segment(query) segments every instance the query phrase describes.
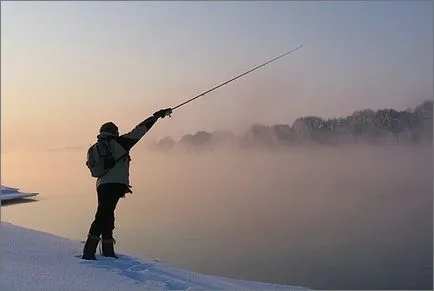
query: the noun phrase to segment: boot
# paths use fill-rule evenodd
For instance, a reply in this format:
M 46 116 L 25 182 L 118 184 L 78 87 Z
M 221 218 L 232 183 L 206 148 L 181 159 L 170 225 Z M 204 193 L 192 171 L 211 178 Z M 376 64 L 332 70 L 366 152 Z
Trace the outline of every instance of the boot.
M 84 246 L 83 252 L 82 259 L 91 260 L 96 260 L 95 254 L 100 239 L 96 236 L 91 234 L 89 234 Z
M 108 239 L 102 239 L 102 255 L 106 257 L 110 257 L 117 258 L 119 257 L 115 254 L 114 249 L 115 240 L 112 238 Z

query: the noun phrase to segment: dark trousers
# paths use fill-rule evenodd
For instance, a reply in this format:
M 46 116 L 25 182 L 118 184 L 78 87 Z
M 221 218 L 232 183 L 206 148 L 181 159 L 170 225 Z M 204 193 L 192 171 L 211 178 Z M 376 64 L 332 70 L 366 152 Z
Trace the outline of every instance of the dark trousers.
M 89 233 L 98 237 L 101 235 L 103 239 L 109 239 L 113 238 L 113 231 L 115 227 L 115 214 L 114 214 L 116 206 L 120 198 L 125 196 L 125 185 L 112 183 L 113 184 L 104 184 L 100 185 L 97 189 L 98 201 L 97 212 L 96 210 L 95 218 L 90 227 Z

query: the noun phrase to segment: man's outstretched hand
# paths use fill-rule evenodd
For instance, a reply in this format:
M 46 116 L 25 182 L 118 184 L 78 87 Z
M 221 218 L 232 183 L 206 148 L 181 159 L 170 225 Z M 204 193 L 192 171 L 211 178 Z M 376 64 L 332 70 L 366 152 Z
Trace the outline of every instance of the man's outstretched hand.
M 170 108 L 166 108 L 168 109 L 162 109 L 154 113 L 153 116 L 157 118 L 163 118 L 167 116 L 171 116 L 169 115 L 172 114 L 172 109 Z

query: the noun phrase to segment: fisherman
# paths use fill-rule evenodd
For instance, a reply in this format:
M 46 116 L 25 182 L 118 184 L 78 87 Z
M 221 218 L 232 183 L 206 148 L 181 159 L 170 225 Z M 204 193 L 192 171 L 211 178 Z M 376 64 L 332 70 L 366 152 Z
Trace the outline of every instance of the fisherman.
M 115 227 L 115 209 L 118 202 L 121 197 L 125 197 L 125 193 L 132 193 L 129 181 L 129 165 L 131 160 L 129 153 L 131 149 L 151 128 L 159 118 L 164 118 L 172 113 L 172 109 L 168 108 L 158 111 L 140 123 L 131 131 L 123 135 L 119 135 L 118 128 L 113 122 L 108 122 L 103 124 L 97 137 L 97 142 L 89 148 L 86 164 L 90 170 L 93 177 L 97 177 L 96 186 L 97 190 L 98 204 L 94 220 L 91 225 L 89 231 L 88 236 L 83 249 L 82 259 L 91 260 L 96 260 L 95 253 L 100 240 L 102 245 L 102 255 L 108 257 L 118 258 L 114 251 L 114 244 L 113 231 Z
M 146 133 L 158 119 L 170 115 L 172 111 L 231 82 L 256 70 L 302 47 L 302 45 L 294 49 L 274 58 L 243 73 L 192 98 L 174 107 L 160 110 L 156 112 L 138 125 L 129 133 L 119 136 L 118 128 L 114 123 L 110 122 L 103 124 L 98 135 L 98 142 L 89 148 L 86 165 L 87 165 L 93 177 L 97 177 L 98 206 L 95 218 L 91 225 L 86 243 L 84 247 L 82 258 L 85 259 L 95 260 L 95 252 L 101 236 L 102 236 L 102 251 L 104 256 L 113 257 L 118 258 L 114 252 L 114 241 L 113 237 L 114 223 L 114 212 L 117 203 L 120 197 L 124 197 L 126 193 L 132 193 L 129 184 L 129 164 L 130 160 L 129 151 Z

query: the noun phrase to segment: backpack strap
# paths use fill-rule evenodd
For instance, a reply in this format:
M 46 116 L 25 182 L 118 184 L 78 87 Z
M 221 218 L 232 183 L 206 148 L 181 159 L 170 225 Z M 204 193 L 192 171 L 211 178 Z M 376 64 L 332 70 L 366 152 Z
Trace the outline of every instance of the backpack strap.
M 104 147 L 106 151 L 106 155 L 104 156 L 110 155 L 111 151 L 111 149 L 110 140 L 105 139 L 101 139 L 103 140 L 100 140 L 100 144 Z M 101 152 L 100 154 L 98 147 L 97 148 L 98 152 L 101 156 Z
M 114 168 L 117 163 L 122 159 L 126 157 L 128 154 L 128 152 L 126 152 L 126 153 L 122 155 L 117 159 L 116 158 L 115 163 L 113 167 L 106 170 L 99 178 L 101 178 L 107 174 L 110 170 Z

